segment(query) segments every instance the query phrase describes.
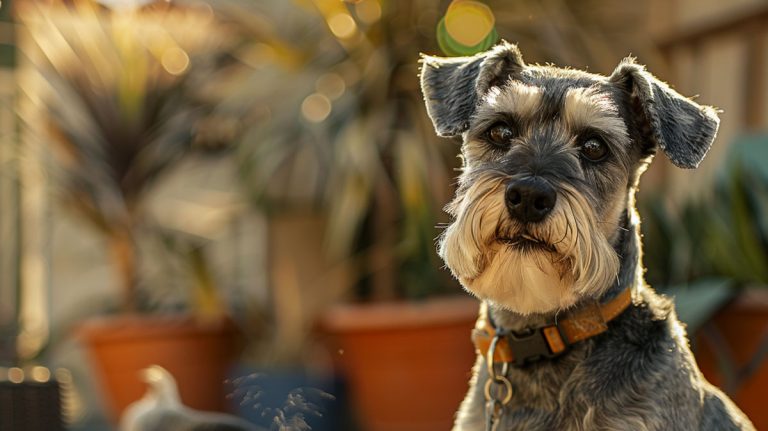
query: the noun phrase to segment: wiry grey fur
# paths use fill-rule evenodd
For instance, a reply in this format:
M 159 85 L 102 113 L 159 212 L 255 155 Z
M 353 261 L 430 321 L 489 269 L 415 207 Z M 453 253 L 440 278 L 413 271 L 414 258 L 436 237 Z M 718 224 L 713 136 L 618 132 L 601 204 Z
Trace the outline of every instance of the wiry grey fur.
M 508 376 L 515 394 L 504 410 L 497 430 L 667 430 L 754 430 L 752 424 L 726 396 L 703 378 L 689 349 L 684 327 L 679 323 L 670 300 L 659 295 L 643 282 L 638 221 L 633 199 L 639 177 L 659 147 L 678 167 L 695 168 L 709 149 L 719 125 L 715 111 L 684 98 L 629 59 L 621 63 L 610 77 L 547 66 L 527 66 L 515 45 L 504 43 L 476 57 L 447 59 L 424 57 L 420 77 L 428 112 L 439 136 L 462 136 L 464 165 L 455 200 L 446 209 L 458 219 L 441 238 L 441 254 L 451 270 L 469 291 L 485 300 L 495 324 L 513 331 L 542 325 L 566 317 L 571 309 L 589 301 L 607 301 L 627 287 L 633 290 L 633 304 L 609 325 L 609 331 L 574 345 L 564 356 L 510 369 Z M 595 254 L 602 260 L 618 255 L 619 265 L 610 283 L 581 290 L 575 303 L 565 309 L 555 300 L 551 310 L 539 312 L 517 308 L 520 298 L 504 295 L 504 286 L 498 286 L 491 297 L 471 284 L 488 270 L 495 249 L 505 246 L 487 240 L 487 221 L 477 221 L 489 213 L 498 225 L 492 233 L 499 237 L 524 228 L 509 218 L 496 198 L 494 185 L 478 189 L 477 185 L 491 177 L 502 183 L 536 175 L 563 191 L 575 189 L 588 210 L 599 225 L 575 240 L 608 241 L 612 252 Z M 468 393 L 457 414 L 454 430 L 484 430 L 485 401 L 482 390 L 488 376 L 483 360 L 479 355 Z M 594 119 L 611 154 L 604 162 L 592 163 L 579 158 L 578 137 L 593 125 L 569 125 L 571 117 Z M 514 123 L 519 136 L 503 151 L 484 144 L 486 130 L 500 118 Z M 596 101 L 595 113 L 565 112 L 567 94 L 579 103 Z M 526 99 L 537 108 L 519 112 L 507 103 Z M 587 229 L 580 220 L 568 220 L 568 229 Z M 494 268 L 494 271 L 516 271 L 520 268 Z M 570 89 L 584 89 L 582 93 L 569 93 Z

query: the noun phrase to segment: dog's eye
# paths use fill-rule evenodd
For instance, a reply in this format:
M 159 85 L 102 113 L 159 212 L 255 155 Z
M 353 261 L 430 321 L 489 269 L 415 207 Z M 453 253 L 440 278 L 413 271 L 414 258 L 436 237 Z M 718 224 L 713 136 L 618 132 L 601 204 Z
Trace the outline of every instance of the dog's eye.
M 514 130 L 508 124 L 502 123 L 498 123 L 489 128 L 486 134 L 488 141 L 493 145 L 500 148 L 504 148 L 508 147 L 511 141 L 515 136 Z
M 596 137 L 591 137 L 585 141 L 581 147 L 581 152 L 585 158 L 593 162 L 597 162 L 602 160 L 608 155 L 608 151 L 607 147 L 603 141 Z

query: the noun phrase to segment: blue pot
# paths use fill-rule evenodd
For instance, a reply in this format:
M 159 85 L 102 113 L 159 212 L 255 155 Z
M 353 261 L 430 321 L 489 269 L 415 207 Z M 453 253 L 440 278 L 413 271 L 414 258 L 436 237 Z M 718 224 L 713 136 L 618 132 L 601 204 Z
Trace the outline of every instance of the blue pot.
M 336 376 L 318 376 L 301 369 L 261 369 L 245 366 L 238 366 L 230 373 L 229 386 L 230 393 L 228 397 L 232 411 L 240 417 L 269 430 L 278 430 L 282 425 L 292 430 L 333 431 L 357 429 L 353 425 L 348 413 L 346 394 L 343 382 Z

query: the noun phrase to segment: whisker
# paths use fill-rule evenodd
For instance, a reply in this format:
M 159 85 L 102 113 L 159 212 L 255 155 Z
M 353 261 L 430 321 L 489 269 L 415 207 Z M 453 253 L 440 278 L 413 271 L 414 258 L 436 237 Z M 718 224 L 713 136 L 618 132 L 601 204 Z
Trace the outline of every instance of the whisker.
M 621 226 L 618 226 L 617 224 L 616 228 L 626 232 L 629 232 L 630 230 Z M 615 224 L 612 222 L 600 221 L 596 221 L 597 224 Z

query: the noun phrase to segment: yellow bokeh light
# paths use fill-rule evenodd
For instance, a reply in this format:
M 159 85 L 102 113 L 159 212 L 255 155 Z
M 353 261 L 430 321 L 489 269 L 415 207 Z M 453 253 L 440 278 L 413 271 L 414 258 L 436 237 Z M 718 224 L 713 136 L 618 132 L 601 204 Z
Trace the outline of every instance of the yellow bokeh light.
M 326 96 L 331 100 L 335 100 L 342 96 L 346 89 L 346 84 L 343 78 L 339 75 L 335 73 L 328 73 L 321 76 L 316 82 L 315 87 L 318 93 L 320 93 Z
M 369 25 L 374 23 L 378 21 L 381 17 L 382 11 L 381 6 L 378 0 L 364 0 L 355 4 L 355 8 L 356 14 L 361 21 Z
M 328 18 L 328 25 L 332 33 L 337 37 L 343 39 L 347 39 L 355 35 L 356 29 L 356 24 L 353 18 L 348 13 L 339 13 Z
M 25 375 L 24 371 L 20 368 L 16 367 L 8 368 L 7 374 L 8 380 L 13 383 L 21 383 L 25 380 Z
M 186 71 L 189 65 L 190 60 L 189 57 L 185 51 L 177 47 L 173 47 L 166 50 L 165 51 L 162 56 L 161 61 L 163 68 L 169 73 L 173 75 L 179 75 Z
M 43 383 L 49 381 L 51 376 L 50 370 L 44 367 L 40 366 L 34 366 L 31 371 L 31 376 L 34 381 Z
M 331 102 L 324 94 L 314 93 L 304 99 L 301 106 L 302 115 L 310 122 L 317 123 L 324 121 L 330 114 L 331 110 Z
M 493 29 L 495 24 L 495 18 L 490 8 L 486 4 L 471 0 L 456 0 L 449 7 L 445 16 L 445 26 L 448 33 L 455 41 L 465 46 L 475 46 L 484 40 Z

